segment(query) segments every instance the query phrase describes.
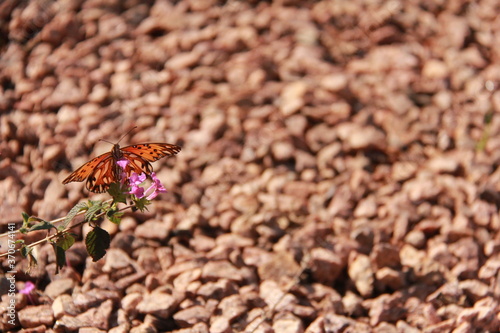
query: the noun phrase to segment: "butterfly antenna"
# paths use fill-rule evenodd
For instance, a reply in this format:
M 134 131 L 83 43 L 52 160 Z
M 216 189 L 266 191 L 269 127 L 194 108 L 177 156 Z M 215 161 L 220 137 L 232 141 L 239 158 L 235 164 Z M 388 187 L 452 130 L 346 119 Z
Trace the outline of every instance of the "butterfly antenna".
M 135 129 L 138 127 L 136 126 L 133 127 L 133 128 L 129 130 L 126 134 L 121 137 L 116 144 L 117 144 L 125 137 Z M 103 141 L 109 143 L 113 145 L 115 145 L 115 143 L 113 143 L 104 139 L 99 139 L 99 141 Z
M 136 126 L 135 126 L 131 129 L 124 135 L 118 140 L 117 144 L 125 137 L 129 134 L 135 129 L 138 127 Z

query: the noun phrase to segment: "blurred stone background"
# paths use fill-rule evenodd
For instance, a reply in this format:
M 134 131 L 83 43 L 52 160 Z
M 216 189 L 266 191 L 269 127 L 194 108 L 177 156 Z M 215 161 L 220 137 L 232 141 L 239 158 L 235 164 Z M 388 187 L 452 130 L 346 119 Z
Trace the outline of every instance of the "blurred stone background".
M 56 276 L 51 245 L 37 248 L 38 268 L 25 275 L 27 261 L 17 258 L 17 289 L 32 280 L 40 297 L 35 306 L 22 294 L 16 295 L 19 326 L 30 332 L 86 331 L 137 332 L 491 332 L 499 331 L 500 263 L 499 205 L 500 121 L 499 5 L 497 1 L 231 1 L 47 0 L 31 1 L 5 0 L 0 5 L 0 232 L 6 232 L 9 221 L 20 225 L 22 210 L 47 220 L 64 216 L 74 204 L 92 198 L 108 199 L 107 195 L 88 194 L 82 183 L 60 184 L 74 168 L 112 147 L 99 139 L 115 142 L 134 126 L 138 127 L 120 143 L 167 142 L 182 146 L 181 154 L 152 164 L 169 192 L 156 199 L 148 213 L 128 213 L 119 227 L 104 220 L 101 225 L 113 235 L 112 246 L 105 258 L 93 264 L 80 241 L 68 253 L 69 266 Z M 2 288 L 3 318 L 7 297 Z

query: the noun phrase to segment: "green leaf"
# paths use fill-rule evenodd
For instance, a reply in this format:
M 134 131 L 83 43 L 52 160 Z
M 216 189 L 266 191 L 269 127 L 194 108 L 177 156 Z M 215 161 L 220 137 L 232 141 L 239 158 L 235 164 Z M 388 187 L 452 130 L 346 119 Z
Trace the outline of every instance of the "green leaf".
M 135 207 L 141 211 L 141 212 L 145 212 L 143 211 L 147 210 L 147 205 L 151 204 L 151 201 L 146 199 L 144 196 L 143 198 L 135 200 Z
M 488 125 L 491 124 L 492 120 L 493 120 L 494 112 L 490 111 L 488 111 L 484 116 L 484 124 Z
M 64 234 L 64 236 L 59 238 L 56 243 L 57 245 L 57 246 L 61 247 L 64 251 L 68 250 L 75 242 L 75 238 L 71 234 L 67 233 L 69 234 Z
M 65 219 L 63 223 L 59 226 L 59 230 L 64 230 L 79 212 L 83 211 L 88 209 L 88 204 L 85 202 L 80 202 L 71 209 Z
M 124 214 L 124 213 L 119 211 L 116 209 L 111 209 L 106 213 L 106 217 L 112 222 L 116 224 L 119 224 L 121 221 L 121 219 Z
M 89 204 L 87 212 L 85 214 L 85 218 L 84 216 L 85 221 L 91 221 L 96 219 L 96 214 L 97 216 L 104 207 L 104 204 L 100 201 L 95 201 L 89 200 Z
M 24 222 L 25 224 L 28 220 L 30 216 L 25 212 L 22 212 L 23 223 Z
M 117 203 L 119 202 L 124 203 L 126 203 L 127 194 L 128 190 L 124 185 L 115 182 L 115 183 L 110 184 L 110 188 L 108 189 L 108 193 L 113 197 L 113 201 Z
M 56 229 L 56 227 L 49 222 L 47 221 L 41 220 L 41 221 L 37 223 L 29 228 L 28 232 L 40 230 L 49 230 L 52 228 Z
M 66 262 L 65 250 L 59 246 L 55 243 L 52 243 L 56 257 L 56 274 L 58 274 L 60 268 L 64 267 L 64 266 Z
M 22 245 L 19 250 L 21 255 L 25 258 L 29 257 L 27 256 L 30 255 L 33 250 L 33 248 L 25 245 Z
M 44 220 L 34 216 L 29 216 L 25 213 L 22 213 L 23 219 L 23 224 L 19 231 L 22 233 L 26 233 L 30 231 L 29 229 L 36 223 L 41 222 L 45 222 Z
M 103 229 L 99 227 L 95 227 L 93 230 L 88 233 L 85 240 L 87 251 L 92 258 L 94 262 L 102 258 L 106 254 L 106 250 L 110 247 L 110 236 L 108 232 Z

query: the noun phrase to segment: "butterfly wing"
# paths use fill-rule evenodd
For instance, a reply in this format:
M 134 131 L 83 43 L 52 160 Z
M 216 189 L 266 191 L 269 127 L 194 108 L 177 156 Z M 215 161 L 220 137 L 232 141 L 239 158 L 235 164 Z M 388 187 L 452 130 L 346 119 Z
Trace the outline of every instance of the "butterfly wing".
M 96 157 L 78 168 L 65 179 L 63 180 L 63 184 L 66 184 L 70 182 L 80 182 L 86 179 L 86 186 L 89 191 L 97 193 L 101 193 L 107 190 L 110 184 L 116 180 L 114 178 L 113 167 L 114 160 L 111 153 L 106 153 Z
M 180 147 L 172 144 L 162 143 L 147 143 L 145 144 L 139 144 L 128 146 L 121 148 L 121 150 L 123 157 L 130 161 L 126 171 L 129 176 L 133 172 L 140 174 L 143 172 L 149 174 L 154 170 L 149 162 L 152 162 L 167 156 L 171 156 L 177 154 L 181 149 Z
M 121 148 L 122 153 L 130 153 L 140 158 L 142 158 L 150 162 L 153 162 L 161 158 L 168 156 L 172 156 L 180 152 L 181 148 L 176 145 L 164 143 L 148 143 L 144 144 L 140 144 L 132 145 Z
M 116 160 L 120 158 L 124 158 L 130 161 L 125 170 L 129 177 L 134 171 L 139 174 L 143 172 L 149 175 L 153 170 L 150 163 L 164 157 L 177 154 L 182 149 L 178 146 L 165 143 L 147 143 L 145 144 L 138 144 L 124 147 L 119 149 L 120 154 L 116 154 L 115 150 L 111 152 L 100 155 L 81 166 L 64 180 L 63 184 L 76 181 L 79 182 L 86 179 L 86 186 L 89 191 L 99 193 L 106 191 L 111 183 L 119 181 L 116 174 Z M 118 147 L 116 144 L 116 151 Z

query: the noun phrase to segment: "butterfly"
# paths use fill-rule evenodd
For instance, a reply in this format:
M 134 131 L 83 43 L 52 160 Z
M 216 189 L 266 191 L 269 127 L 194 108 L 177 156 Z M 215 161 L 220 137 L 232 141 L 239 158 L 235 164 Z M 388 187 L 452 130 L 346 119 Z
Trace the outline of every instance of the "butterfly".
M 149 175 L 154 171 L 150 163 L 167 156 L 172 156 L 180 152 L 181 148 L 176 145 L 165 143 L 146 143 L 127 146 L 122 148 L 117 144 L 113 144 L 112 150 L 96 157 L 81 166 L 67 177 L 62 183 L 67 184 L 71 182 L 80 182 L 86 180 L 86 186 L 89 191 L 96 193 L 100 193 L 104 192 L 109 188 L 111 183 L 120 181 L 121 169 L 116 162 L 121 159 L 127 159 L 129 162 L 124 170 L 128 177 L 134 172 L 140 174 L 143 172 Z

